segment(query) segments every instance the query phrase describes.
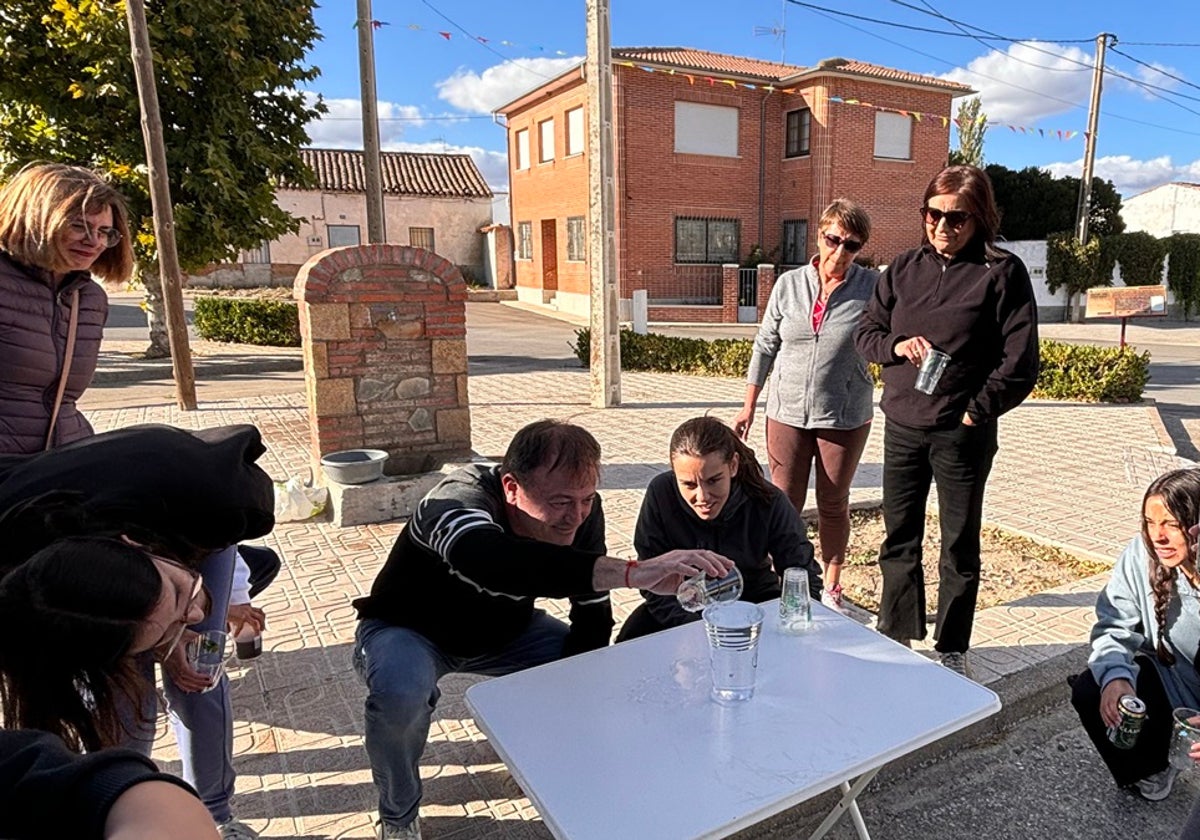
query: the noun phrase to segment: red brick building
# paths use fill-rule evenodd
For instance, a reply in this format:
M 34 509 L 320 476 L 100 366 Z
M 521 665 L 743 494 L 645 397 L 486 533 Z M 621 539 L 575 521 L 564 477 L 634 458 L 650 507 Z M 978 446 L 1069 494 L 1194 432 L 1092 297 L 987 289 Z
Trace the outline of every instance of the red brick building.
M 830 59 L 808 68 L 682 48 L 645 47 L 613 49 L 619 296 L 629 298 L 636 289 L 647 289 L 653 320 L 721 321 L 737 311 L 727 282 L 722 283 L 722 265 L 754 259 L 790 267 L 815 252 L 816 223 L 822 208 L 838 196 L 858 201 L 871 213 L 874 229 L 864 255 L 884 263 L 919 240 L 918 208 L 927 182 L 947 161 L 952 98 L 973 92 L 965 85 L 852 60 Z M 588 312 L 587 217 L 588 208 L 587 95 L 582 68 L 578 66 L 499 109 L 507 124 L 517 288 L 521 299 L 581 314 Z

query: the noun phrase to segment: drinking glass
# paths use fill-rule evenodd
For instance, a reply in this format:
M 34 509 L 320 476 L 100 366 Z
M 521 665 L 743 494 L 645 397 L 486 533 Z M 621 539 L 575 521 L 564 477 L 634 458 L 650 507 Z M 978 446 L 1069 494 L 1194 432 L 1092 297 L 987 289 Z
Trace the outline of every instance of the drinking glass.
M 926 394 L 933 394 L 950 358 L 948 354 L 931 348 L 923 358 L 918 373 L 915 386 L 916 390 Z
M 710 578 L 702 573 L 684 581 L 677 590 L 677 597 L 682 608 L 689 612 L 699 612 L 711 604 L 737 601 L 743 592 L 743 579 L 739 570 L 734 566 L 725 576 L 718 578 Z
M 710 648 L 710 659 L 712 671 L 712 697 L 720 703 L 736 702 L 750 699 L 754 692 L 759 638 L 764 615 L 763 608 L 748 602 L 735 601 L 711 604 L 704 609 L 703 616 Z
M 1189 754 L 1193 746 L 1200 742 L 1200 711 L 1190 708 L 1183 707 L 1174 709 L 1173 716 L 1174 722 L 1169 757 L 1170 766 L 1182 771 L 1191 768 L 1195 763 L 1191 758 Z
M 209 680 L 209 686 L 200 692 L 205 693 L 215 688 L 224 672 L 226 663 L 231 655 L 233 646 L 228 632 L 217 630 L 207 630 L 200 633 L 188 642 L 186 649 L 188 663 L 197 672 Z

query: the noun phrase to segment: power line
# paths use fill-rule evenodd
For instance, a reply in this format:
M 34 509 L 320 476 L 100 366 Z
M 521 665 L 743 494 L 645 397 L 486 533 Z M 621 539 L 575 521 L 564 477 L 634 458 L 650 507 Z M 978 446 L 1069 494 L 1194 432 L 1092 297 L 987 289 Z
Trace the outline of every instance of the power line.
M 785 0 L 790 4 L 840 18 L 847 18 L 907 30 L 953 37 L 979 39 L 973 34 L 918 26 L 864 16 L 842 11 L 830 12 L 827 7 L 808 3 L 797 0 Z M 1011 40 L 1003 37 L 992 37 L 983 40 Z
M 1194 48 L 1200 48 L 1200 43 L 1143 42 L 1122 41 L 1127 46 L 1165 47 Z
M 505 55 L 489 45 L 486 40 L 474 35 L 461 25 L 426 0 L 420 0 L 424 5 L 472 41 L 502 59 L 503 63 L 510 63 L 519 68 L 549 81 L 556 77 L 546 75 L 523 64 Z
M 1135 63 L 1146 67 L 1162 75 L 1180 82 L 1190 87 L 1200 90 L 1200 86 L 1182 77 L 1177 76 L 1162 69 L 1146 62 L 1142 61 L 1119 50 L 1115 46 L 1109 48 L 1115 53 Z

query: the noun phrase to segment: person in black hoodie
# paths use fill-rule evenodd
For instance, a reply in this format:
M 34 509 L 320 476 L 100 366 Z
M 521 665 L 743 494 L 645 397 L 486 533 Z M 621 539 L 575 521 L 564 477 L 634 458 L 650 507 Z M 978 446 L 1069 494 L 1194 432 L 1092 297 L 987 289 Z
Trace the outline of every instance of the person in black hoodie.
M 634 545 L 639 557 L 654 557 L 675 549 L 707 549 L 732 559 L 744 578 L 743 601 L 762 602 L 778 597 L 784 568 L 799 567 L 807 569 L 812 597 L 819 599 L 822 591 L 821 572 L 800 516 L 782 491 L 767 482 L 752 450 L 725 423 L 714 417 L 696 417 L 685 422 L 674 431 L 669 446 L 671 469 L 656 476 L 647 489 L 635 528 Z M 644 602 L 628 617 L 618 636 L 618 642 L 642 636 L 699 619 L 701 614 L 684 611 L 675 596 L 643 591 Z
M 994 246 L 1000 220 L 989 177 L 975 166 L 946 167 L 928 185 L 921 210 L 925 234 L 924 244 L 897 257 L 881 276 L 856 333 L 856 348 L 870 362 L 881 364 L 884 387 L 880 405 L 886 417 L 884 437 L 883 510 L 887 534 L 880 551 L 883 584 L 878 631 L 902 643 L 925 638 L 925 598 L 922 557 L 926 503 L 931 480 L 937 483 L 942 546 L 935 637 L 942 664 L 965 675 L 979 582 L 981 521 L 985 485 L 997 448 L 997 419 L 1027 398 L 1035 385 L 1039 364 L 1036 303 L 1027 269 L 1019 258 Z M 915 389 L 918 367 L 933 348 L 949 355 L 949 362 L 930 395 Z

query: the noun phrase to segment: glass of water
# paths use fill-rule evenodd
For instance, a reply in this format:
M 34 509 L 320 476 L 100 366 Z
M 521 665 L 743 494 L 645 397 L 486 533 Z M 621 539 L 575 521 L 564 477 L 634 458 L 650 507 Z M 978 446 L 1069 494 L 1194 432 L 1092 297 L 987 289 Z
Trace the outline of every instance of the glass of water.
M 224 671 L 226 663 L 231 657 L 233 645 L 227 632 L 216 630 L 208 630 L 199 633 L 196 637 L 188 642 L 186 649 L 188 663 L 195 671 L 208 679 L 210 685 L 200 693 L 210 691 L 216 687 Z
M 1195 744 L 1200 743 L 1200 711 L 1190 708 L 1182 707 L 1174 710 L 1173 715 L 1174 722 L 1169 757 L 1170 765 L 1179 770 L 1188 770 L 1196 764 L 1189 754 Z
M 703 616 L 709 643 L 712 674 L 712 697 L 720 703 L 738 702 L 750 699 L 754 692 L 756 677 L 758 642 L 764 617 L 763 608 L 748 602 L 735 601 L 712 604 L 704 609 Z
M 725 576 L 718 578 L 710 578 L 702 573 L 685 580 L 677 589 L 677 597 L 681 607 L 688 612 L 699 612 L 711 604 L 737 601 L 743 592 L 743 577 L 735 565 Z

